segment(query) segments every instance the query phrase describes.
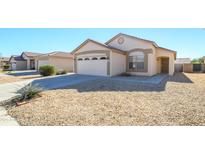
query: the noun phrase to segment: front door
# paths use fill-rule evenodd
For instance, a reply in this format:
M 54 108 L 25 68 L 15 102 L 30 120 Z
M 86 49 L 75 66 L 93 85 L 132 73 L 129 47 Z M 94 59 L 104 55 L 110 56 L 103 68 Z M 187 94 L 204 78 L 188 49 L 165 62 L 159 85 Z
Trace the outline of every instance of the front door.
M 35 68 L 35 61 L 34 60 L 30 60 L 30 69 L 34 70 Z
M 161 73 L 169 73 L 169 58 L 161 58 Z

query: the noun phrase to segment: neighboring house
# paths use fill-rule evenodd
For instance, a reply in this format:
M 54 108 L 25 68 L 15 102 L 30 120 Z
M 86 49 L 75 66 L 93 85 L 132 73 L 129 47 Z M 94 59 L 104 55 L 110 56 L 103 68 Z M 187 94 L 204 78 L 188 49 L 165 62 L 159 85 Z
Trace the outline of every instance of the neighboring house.
M 205 64 L 200 64 L 192 63 L 190 59 L 188 58 L 177 58 L 175 62 L 175 72 L 183 72 L 188 73 L 199 72 L 203 73 L 201 72 L 205 72 Z
M 6 65 L 9 65 L 9 57 L 0 57 L 0 68 L 3 69 L 4 69 L 5 64 Z
M 98 75 L 103 76 L 113 76 L 121 74 L 126 72 L 127 73 L 135 75 L 141 75 L 150 76 L 154 75 L 158 73 L 167 73 L 173 76 L 174 72 L 174 62 L 176 58 L 176 51 L 164 48 L 158 46 L 155 42 L 143 39 L 128 35 L 120 33 L 108 41 L 104 44 L 98 42 L 90 39 L 88 39 L 84 42 L 71 53 L 74 55 L 74 71 L 78 74 Z
M 11 70 L 26 70 L 27 68 L 27 61 L 21 56 L 14 56 L 14 55 L 10 57 L 9 62 L 11 65 Z
M 188 69 L 188 66 L 190 69 L 191 59 L 189 58 L 177 58 L 175 61 L 175 72 L 182 72 Z M 185 65 L 186 63 L 186 67 Z
M 37 56 L 41 55 L 40 53 L 28 52 L 24 52 L 19 56 L 11 56 L 9 61 L 11 65 L 11 69 L 14 70 L 33 70 L 37 69 L 36 58 Z
M 73 63 L 74 63 L 73 59 L 73 55 L 69 53 L 65 52 L 51 52 L 53 53 L 43 54 L 39 56 L 37 56 L 37 68 L 39 69 L 40 66 L 48 65 L 52 65 L 55 66 L 58 71 L 60 71 L 64 70 L 68 72 L 73 72 Z
M 20 55 L 27 61 L 27 67 L 26 65 L 28 71 L 29 70 L 33 70 L 37 69 L 37 59 L 36 61 L 37 56 L 42 55 L 41 53 L 28 52 L 24 52 Z

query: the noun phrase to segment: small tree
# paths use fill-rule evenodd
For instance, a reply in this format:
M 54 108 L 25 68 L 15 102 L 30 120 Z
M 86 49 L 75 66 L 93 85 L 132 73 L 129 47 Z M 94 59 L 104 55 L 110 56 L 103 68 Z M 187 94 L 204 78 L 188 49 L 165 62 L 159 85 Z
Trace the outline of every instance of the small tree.
M 202 56 L 201 58 L 197 58 L 192 60 L 192 62 L 191 60 L 192 64 L 203 64 L 204 62 L 204 58 Z

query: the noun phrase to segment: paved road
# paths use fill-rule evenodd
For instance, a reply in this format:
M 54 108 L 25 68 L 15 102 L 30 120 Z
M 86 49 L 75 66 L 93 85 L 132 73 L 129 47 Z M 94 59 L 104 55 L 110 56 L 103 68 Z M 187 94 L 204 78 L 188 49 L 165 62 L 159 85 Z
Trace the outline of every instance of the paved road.
M 7 75 L 18 76 L 24 76 L 37 75 L 39 74 L 39 72 L 35 70 L 25 70 L 23 71 L 12 71 L 6 74 L 9 74 Z

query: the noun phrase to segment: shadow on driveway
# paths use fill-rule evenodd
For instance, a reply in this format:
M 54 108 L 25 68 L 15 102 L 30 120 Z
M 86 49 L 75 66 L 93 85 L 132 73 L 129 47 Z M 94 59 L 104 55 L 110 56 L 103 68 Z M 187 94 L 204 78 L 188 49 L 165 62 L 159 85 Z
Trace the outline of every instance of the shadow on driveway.
M 173 76 L 161 76 L 161 75 L 157 77 L 155 76 L 146 78 L 146 80 L 142 80 L 138 81 L 134 78 L 125 77 L 121 78 L 117 77 L 103 77 L 95 76 L 83 75 L 73 74 L 50 77 L 49 77 L 33 80 L 30 84 L 39 86 L 40 87 L 46 90 L 55 89 L 75 89 L 79 92 L 91 92 L 114 91 L 118 92 L 122 91 L 133 92 L 141 91 L 154 92 L 160 92 L 165 90 L 167 82 L 191 83 L 193 83 L 189 78 L 182 73 L 178 73 Z
M 104 78 L 102 77 L 92 76 L 84 75 L 70 74 L 68 75 L 63 75 L 51 77 L 48 77 L 34 80 L 31 84 L 33 85 L 37 85 L 46 90 L 49 89 L 56 89 L 66 87 L 72 85 L 78 84 L 84 82 L 94 80 L 101 78 Z
M 128 77 L 118 78 L 120 77 L 107 78 L 103 78 L 84 83 L 79 84 L 67 87 L 66 89 L 75 89 L 79 92 L 101 92 L 105 91 L 126 92 L 160 92 L 165 91 L 166 85 L 168 82 L 172 82 L 185 83 L 191 84 L 193 83 L 187 76 L 182 73 L 177 73 L 173 76 L 167 76 L 169 75 L 156 77 L 155 76 L 146 78 L 146 80 L 136 81 L 135 77 L 132 78 Z M 162 80 L 160 81 L 160 77 Z M 159 83 L 158 83 L 159 81 L 161 82 Z

